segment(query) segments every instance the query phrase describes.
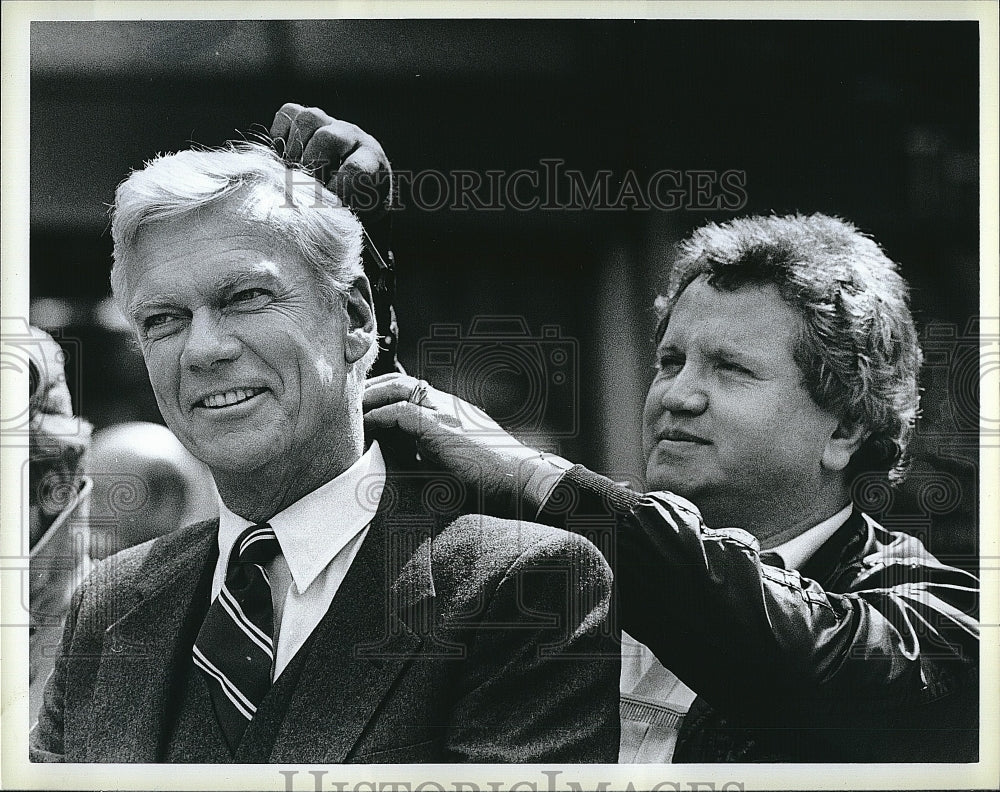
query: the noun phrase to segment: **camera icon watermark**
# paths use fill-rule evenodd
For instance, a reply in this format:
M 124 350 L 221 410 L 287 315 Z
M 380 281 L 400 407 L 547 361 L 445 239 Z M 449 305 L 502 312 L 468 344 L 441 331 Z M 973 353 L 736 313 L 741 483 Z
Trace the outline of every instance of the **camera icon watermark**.
M 70 393 L 80 394 L 80 357 L 81 345 L 79 339 L 61 336 L 57 331 L 52 331 L 52 338 L 30 325 L 25 317 L 1 317 L 0 322 L 0 364 L 5 378 L 23 379 L 26 387 L 26 399 L 4 399 L 0 413 L 0 434 L 5 445 L 25 445 L 30 431 L 29 399 L 35 395 L 45 396 L 65 409 L 67 420 L 60 425 L 60 435 L 73 435 L 83 432 L 84 428 L 79 419 L 71 417 Z
M 525 318 L 520 316 L 482 316 L 474 318 L 467 333 L 457 324 L 432 324 L 430 335 L 419 341 L 418 375 L 437 387 L 481 408 L 505 429 L 520 437 L 546 439 L 575 436 L 579 429 L 580 410 L 578 341 L 574 338 L 566 337 L 558 325 L 543 325 L 537 334 L 532 333 Z M 469 415 L 467 426 L 480 425 L 475 415 Z

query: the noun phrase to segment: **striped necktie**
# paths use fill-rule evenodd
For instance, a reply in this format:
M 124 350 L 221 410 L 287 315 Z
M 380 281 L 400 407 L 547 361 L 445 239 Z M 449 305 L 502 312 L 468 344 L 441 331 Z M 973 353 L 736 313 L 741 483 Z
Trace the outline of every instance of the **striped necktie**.
M 193 663 L 205 674 L 217 719 L 233 754 L 251 720 L 271 685 L 271 671 L 274 659 L 273 616 L 270 584 L 265 567 L 281 550 L 272 528 L 267 523 L 248 527 L 237 539 L 230 555 L 225 582 L 218 596 L 211 605 L 193 647 Z

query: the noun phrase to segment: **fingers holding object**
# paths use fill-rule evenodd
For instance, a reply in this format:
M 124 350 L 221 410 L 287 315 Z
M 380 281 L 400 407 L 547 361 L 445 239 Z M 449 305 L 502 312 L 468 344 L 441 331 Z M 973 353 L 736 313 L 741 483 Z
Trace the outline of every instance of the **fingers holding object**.
M 345 156 L 337 172 L 331 177 L 326 186 L 341 197 L 347 204 L 360 213 L 375 213 L 383 211 L 390 201 L 392 193 L 392 173 L 388 159 L 378 141 L 358 129 L 362 136 L 359 145 Z M 315 134 L 313 140 L 322 133 L 322 129 Z
M 276 113 L 271 125 L 269 132 L 270 137 L 275 140 L 280 139 L 286 141 L 293 121 L 297 114 L 302 111 L 304 107 L 295 103 L 284 103 Z
M 332 167 L 338 169 L 345 160 L 364 145 L 369 137 L 357 125 L 331 118 L 321 111 L 307 118 L 302 125 L 302 135 L 303 147 L 300 155 L 301 161 L 306 167 L 318 169 Z M 315 122 L 322 122 L 314 127 L 310 126 Z
M 320 108 L 303 106 L 295 103 L 286 103 L 276 113 L 270 132 L 273 139 L 283 141 L 285 160 L 299 163 L 315 175 L 346 204 L 361 213 L 380 213 L 389 201 L 392 188 L 391 167 L 384 150 L 378 140 L 353 123 L 333 118 Z
M 279 110 L 272 125 L 271 138 L 283 140 L 285 144 L 284 155 L 286 159 L 295 162 L 303 161 L 303 152 L 317 130 L 334 120 L 320 109 L 307 107 L 293 103 L 286 103 Z

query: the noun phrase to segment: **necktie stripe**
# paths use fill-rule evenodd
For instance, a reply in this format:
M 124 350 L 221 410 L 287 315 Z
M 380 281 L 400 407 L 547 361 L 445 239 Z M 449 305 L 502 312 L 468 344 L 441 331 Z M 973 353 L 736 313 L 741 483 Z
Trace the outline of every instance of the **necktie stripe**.
M 272 639 L 258 628 L 243 612 L 238 603 L 224 586 L 220 594 L 220 600 L 222 605 L 230 615 L 234 623 L 242 630 L 244 634 L 265 652 L 272 661 L 273 655 Z
M 268 540 L 274 540 L 276 537 L 272 530 L 258 530 L 244 538 L 240 546 L 239 553 L 241 557 L 246 554 L 248 548 L 258 542 Z
M 220 597 L 223 597 L 222 603 L 234 620 L 245 626 L 268 647 L 273 647 L 272 637 L 250 618 L 244 611 L 238 600 L 233 595 L 225 585 L 220 592 Z
M 271 671 L 274 659 L 273 612 L 269 579 L 265 567 L 280 551 L 279 543 L 270 525 L 250 525 L 235 541 L 229 558 L 225 581 L 217 598 L 212 602 L 193 647 L 192 657 L 194 665 L 205 675 L 218 723 L 233 754 L 271 685 Z
M 212 663 L 213 667 L 233 682 L 246 696 L 248 700 L 256 702 L 262 697 L 270 683 L 270 669 L 274 658 L 255 642 L 251 641 L 243 630 L 221 609 L 208 627 L 219 644 L 209 647 L 198 646 L 204 657 Z
M 199 650 L 195 645 L 193 652 L 194 662 L 218 682 L 222 690 L 236 708 L 246 719 L 250 720 L 256 711 L 256 707 L 225 674 L 213 665 Z

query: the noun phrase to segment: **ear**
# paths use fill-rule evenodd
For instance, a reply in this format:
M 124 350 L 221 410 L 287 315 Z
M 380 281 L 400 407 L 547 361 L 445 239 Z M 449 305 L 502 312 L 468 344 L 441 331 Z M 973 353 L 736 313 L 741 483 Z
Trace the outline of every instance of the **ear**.
M 822 467 L 830 471 L 837 472 L 844 470 L 848 465 L 853 455 L 860 447 L 868 437 L 870 433 L 864 427 L 841 421 L 828 439 L 823 451 L 821 462 Z
M 361 359 L 375 342 L 375 325 L 373 301 L 370 285 L 366 276 L 360 275 L 354 279 L 349 291 L 345 296 L 345 306 L 348 318 L 348 325 L 345 341 L 345 358 L 350 365 Z

